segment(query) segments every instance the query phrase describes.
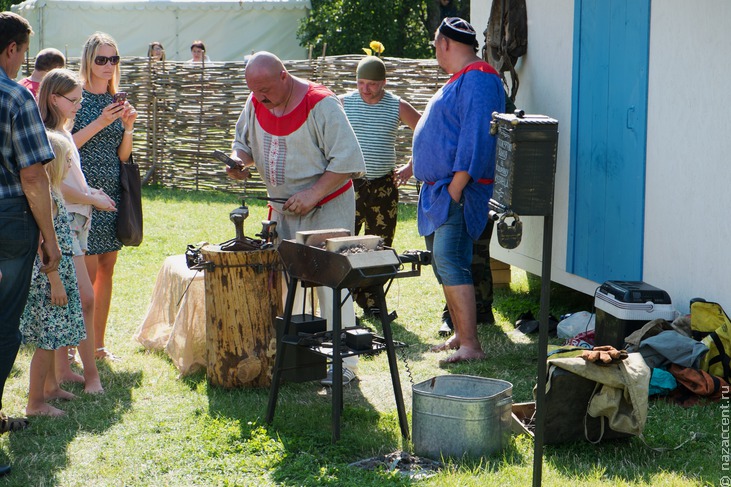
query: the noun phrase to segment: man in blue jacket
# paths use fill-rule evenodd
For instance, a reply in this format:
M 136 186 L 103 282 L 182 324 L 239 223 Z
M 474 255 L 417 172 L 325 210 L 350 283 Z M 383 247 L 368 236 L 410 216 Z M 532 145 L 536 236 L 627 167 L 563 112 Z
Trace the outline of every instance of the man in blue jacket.
M 413 142 L 413 175 L 424 183 L 419 197 L 418 216 L 418 232 L 425 237 L 427 248 L 432 251 L 435 274 L 442 287 L 455 327 L 455 334 L 442 345 L 435 347 L 434 351 L 455 350 L 444 362 L 451 363 L 485 358 L 477 333 L 476 308 L 471 266 L 473 241 L 479 238 L 487 224 L 488 203 L 493 191 L 496 138 L 488 133 L 492 112 L 503 112 L 505 103 L 503 87 L 498 73 L 476 54 L 478 45 L 474 28 L 464 20 L 454 16 L 443 20 L 435 35 L 434 44 L 438 63 L 451 77 L 429 102 L 415 130 Z

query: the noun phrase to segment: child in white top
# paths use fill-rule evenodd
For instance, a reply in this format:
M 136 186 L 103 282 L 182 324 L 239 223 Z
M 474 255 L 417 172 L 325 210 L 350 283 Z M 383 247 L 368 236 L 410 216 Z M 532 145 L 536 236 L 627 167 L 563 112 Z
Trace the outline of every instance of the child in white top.
M 114 201 L 101 190 L 88 187 L 84 176 L 81 170 L 79 154 L 68 128 L 82 102 L 82 89 L 80 81 L 74 73 L 65 69 L 57 69 L 48 73 L 41 83 L 38 100 L 39 108 L 46 127 L 60 134 L 72 143 L 72 162 L 61 186 L 61 190 L 71 217 L 70 227 L 72 231 L 74 262 L 82 305 L 87 338 L 79 344 L 79 353 L 83 366 L 83 377 L 73 372 L 70 366 L 68 349 L 64 347 L 56 351 L 56 376 L 59 382 L 84 382 L 86 393 L 99 393 L 103 392 L 94 356 L 93 322 L 94 306 L 94 292 L 84 260 L 92 206 L 103 211 L 116 211 Z

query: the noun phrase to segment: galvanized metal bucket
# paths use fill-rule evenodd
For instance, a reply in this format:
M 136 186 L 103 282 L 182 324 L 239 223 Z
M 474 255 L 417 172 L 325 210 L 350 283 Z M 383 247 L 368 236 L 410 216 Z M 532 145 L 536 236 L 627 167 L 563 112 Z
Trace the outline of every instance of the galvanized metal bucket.
M 509 442 L 511 431 L 512 384 L 502 380 L 481 377 L 461 375 L 436 376 L 412 387 L 413 395 L 412 422 L 414 453 L 419 456 L 435 459 L 442 457 L 459 457 L 466 456 L 475 457 L 488 456 L 504 449 Z

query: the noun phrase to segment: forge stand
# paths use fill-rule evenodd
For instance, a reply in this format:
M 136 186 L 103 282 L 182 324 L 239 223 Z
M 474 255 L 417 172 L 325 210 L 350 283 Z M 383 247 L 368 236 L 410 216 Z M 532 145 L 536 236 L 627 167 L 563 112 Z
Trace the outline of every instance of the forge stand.
M 396 317 L 396 312 L 388 313 L 384 289 L 393 278 L 419 275 L 418 266 L 409 271 L 399 271 L 400 261 L 393 250 L 349 257 L 285 240 L 280 244 L 279 251 L 289 277 L 288 287 L 284 310 L 282 339 L 278 341 L 266 417 L 266 422 L 271 424 L 275 414 L 285 355 L 292 347 L 305 346 L 311 351 L 325 356 L 331 363 L 333 371 L 332 398 L 332 441 L 337 442 L 340 437 L 340 419 L 343 408 L 342 361 L 344 357 L 385 351 L 387 355 L 401 432 L 404 439 L 409 439 L 409 431 L 395 349 L 406 345 L 393 340 L 391 324 Z M 296 288 L 301 283 L 306 286 L 323 286 L 333 289 L 332 341 L 323 344 L 299 343 L 297 339 L 286 339 L 290 335 Z M 374 337 L 372 346 L 366 350 L 355 350 L 348 347 L 341 336 L 343 331 L 342 322 L 343 290 L 355 287 L 362 288 L 375 296 L 380 315 L 383 337 Z

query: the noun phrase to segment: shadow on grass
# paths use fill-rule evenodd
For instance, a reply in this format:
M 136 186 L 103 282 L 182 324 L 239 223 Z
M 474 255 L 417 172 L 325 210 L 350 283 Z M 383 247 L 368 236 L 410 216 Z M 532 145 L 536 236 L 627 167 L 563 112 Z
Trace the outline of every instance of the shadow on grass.
M 317 380 L 303 383 L 283 383 L 280 387 L 278 399 L 272 424 L 268 425 L 264 422 L 268 401 L 269 390 L 264 388 L 227 390 L 208 386 L 209 414 L 213 417 L 223 417 L 234 420 L 240 425 L 240 440 L 255 449 L 261 442 L 262 429 L 267 439 L 264 443 L 274 442 L 281 445 L 282 453 L 280 460 L 273 462 L 270 468 L 271 478 L 278 485 L 292 486 L 323 485 L 370 485 L 369 481 L 363 484 L 363 472 L 358 469 L 342 468 L 346 464 L 362 459 L 364 451 L 369 456 L 386 453 L 399 449 L 402 441 L 396 413 L 381 414 L 362 393 L 357 381 L 343 388 L 343 409 L 340 420 L 340 441 L 332 443 L 333 430 L 332 415 L 332 390 L 320 385 Z M 190 387 L 198 387 L 200 380 L 205 380 L 202 375 L 197 374 L 184 380 L 191 382 Z M 370 474 L 376 481 L 380 476 L 376 474 Z M 331 479 L 324 483 L 323 477 Z
M 515 322 L 522 313 L 529 311 L 538 319 L 540 312 L 541 278 L 527 273 L 528 287 L 527 291 L 516 290 L 509 287 L 496 288 L 494 292 L 494 299 L 493 308 L 509 319 L 511 323 Z M 594 297 L 572 289 L 552 281 L 550 288 L 549 306 L 550 314 L 557 318 L 564 314 L 582 311 L 593 311 Z
M 117 424 L 132 407 L 134 401 L 132 391 L 140 387 L 143 375 L 141 371 L 113 371 L 104 361 L 98 361 L 98 367 L 106 393 L 99 395 L 83 394 L 83 384 L 68 384 L 63 387 L 78 396 L 72 401 L 55 401 L 55 405 L 66 412 L 66 416 L 55 418 L 38 416 L 30 418 L 31 426 L 24 431 L 10 434 L 8 448 L 13 458 L 13 473 L 3 485 L 59 485 L 55 476 L 69 465 L 68 447 L 80 434 L 100 435 Z M 8 459 L 0 457 L 0 463 L 7 463 Z
M 401 436 L 393 386 L 384 389 L 384 394 L 392 394 L 390 412 L 382 412 L 365 396 L 358 380 L 343 388 L 343 406 L 339 424 L 340 440 L 333 444 L 333 403 L 332 390 L 320 385 L 318 380 L 299 383 L 281 383 L 272 425 L 267 425 L 264 420 L 267 412 L 269 389 L 255 388 L 229 390 L 207 386 L 209 413 L 211 417 L 224 417 L 237 423 L 240 428 L 240 441 L 250 445 L 260 443 L 261 428 L 265 430 L 269 441 L 280 443 L 284 454 L 271 468 L 271 476 L 277 485 L 371 485 L 363 479 L 370 476 L 375 485 L 383 485 L 383 479 L 391 476 L 385 472 L 364 473 L 361 469 L 342 467 L 360 459 L 409 448 Z M 395 340 L 416 342 L 417 336 L 393 324 Z M 203 372 L 182 379 L 192 389 L 199 389 L 205 378 Z M 373 357 L 361 357 L 362 360 L 388 360 L 386 352 L 382 352 Z M 382 336 L 381 322 L 369 322 L 368 325 Z M 398 361 L 399 379 L 403 378 L 403 362 Z M 390 382 L 389 371 L 377 379 Z

